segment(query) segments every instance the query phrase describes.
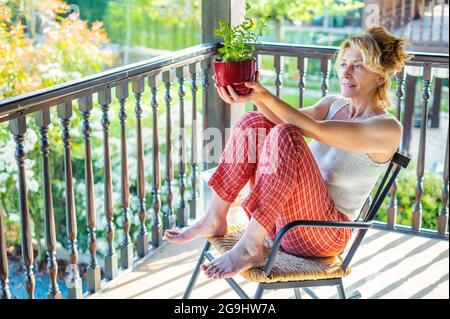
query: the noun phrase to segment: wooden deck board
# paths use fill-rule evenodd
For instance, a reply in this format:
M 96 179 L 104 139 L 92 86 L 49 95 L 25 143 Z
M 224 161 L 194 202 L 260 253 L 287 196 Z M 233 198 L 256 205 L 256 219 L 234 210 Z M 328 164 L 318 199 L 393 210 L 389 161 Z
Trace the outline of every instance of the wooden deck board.
M 352 274 L 344 279 L 344 285 L 348 291 L 357 289 L 361 292 L 363 298 L 449 298 L 449 241 L 433 239 L 375 229 L 371 229 L 368 233 L 366 239 L 356 255 L 352 265 Z M 181 298 L 204 244 L 204 239 L 199 239 L 185 245 L 171 245 L 167 244 L 146 261 L 111 283 L 99 293 L 86 297 L 98 299 L 133 298 Z M 209 280 L 202 273 L 190 298 L 238 298 L 225 281 Z M 332 287 L 312 288 L 303 294 L 304 298 L 337 298 L 336 289 Z M 272 291 L 264 294 L 263 298 L 294 298 L 293 290 L 284 290 Z M 237 275 L 237 282 L 243 284 L 243 288 L 250 296 L 255 292 L 256 284 L 248 282 Z

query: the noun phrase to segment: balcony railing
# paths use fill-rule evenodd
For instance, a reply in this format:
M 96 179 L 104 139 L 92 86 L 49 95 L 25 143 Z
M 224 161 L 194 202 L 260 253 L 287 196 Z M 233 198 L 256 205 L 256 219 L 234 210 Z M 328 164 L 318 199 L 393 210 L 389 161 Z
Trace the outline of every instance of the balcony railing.
M 33 299 L 35 289 L 33 243 L 26 181 L 24 141 L 29 121 L 33 119 L 39 131 L 42 172 L 42 185 L 48 272 L 50 277 L 49 298 L 61 298 L 61 293 L 57 283 L 56 240 L 49 158 L 50 148 L 48 134 L 53 107 L 61 122 L 61 135 L 64 152 L 66 221 L 71 265 L 78 265 L 76 211 L 72 170 L 70 130 L 76 103 L 81 115 L 82 125 L 77 128 L 83 132 L 85 156 L 85 217 L 88 234 L 88 247 L 90 259 L 87 272 L 88 293 L 94 293 L 102 287 L 101 276 L 97 254 L 95 201 L 101 200 L 105 203 L 102 215 L 106 220 L 105 235 L 107 243 L 104 253 L 104 268 L 106 281 L 114 279 L 118 275 L 119 260 L 116 248 L 120 249 L 120 265 L 122 269 L 130 268 L 134 258 L 143 258 L 150 252 L 149 246 L 156 247 L 161 244 L 163 231 L 176 225 L 181 227 L 187 225 L 188 219 L 197 217 L 198 162 L 197 158 L 199 134 L 196 123 L 200 120 L 204 129 L 208 126 L 209 102 L 208 90 L 211 80 L 211 61 L 219 46 L 216 42 L 193 47 L 166 56 L 152 59 L 24 95 L 0 101 L 0 123 L 9 122 L 11 135 L 16 145 L 15 155 L 19 179 L 18 200 L 20 204 L 22 247 L 22 255 L 27 295 Z M 421 200 L 423 191 L 424 162 L 426 147 L 427 120 L 433 70 L 437 68 L 448 68 L 448 55 L 438 54 L 414 53 L 415 57 L 408 65 L 422 67 L 424 85 L 420 137 L 417 165 L 417 184 L 409 186 L 415 189 L 416 196 L 413 212 L 413 223 L 409 226 L 396 226 L 397 203 L 396 199 L 397 185 L 393 186 L 388 207 L 388 218 L 383 227 L 430 236 L 448 239 L 448 133 L 445 153 L 441 200 L 442 206 L 438 219 L 438 232 L 421 228 L 422 213 Z M 331 63 L 338 48 L 267 43 L 257 44 L 256 56 L 260 61 L 264 55 L 273 57 L 275 73 L 274 85 L 275 93 L 280 96 L 283 84 L 284 57 L 296 58 L 298 75 L 298 108 L 304 107 L 308 60 L 319 60 L 320 69 L 321 95 L 325 96 L 328 92 Z M 116 120 L 120 125 L 120 161 L 121 165 L 120 182 L 121 191 L 120 202 L 122 223 L 120 247 L 115 247 L 114 206 L 109 127 L 112 119 L 109 115 L 110 107 L 113 100 L 113 90 L 120 107 Z M 94 197 L 93 166 L 91 143 L 92 122 L 91 115 L 95 108 L 94 95 L 102 112 L 101 123 L 103 138 L 104 195 L 102 199 Z M 175 113 L 179 114 L 179 132 L 191 126 L 190 143 L 186 144 L 182 133 L 179 148 L 177 209 L 173 209 L 174 185 L 172 134 L 173 117 Z M 130 237 L 130 181 L 128 167 L 130 157 L 137 161 L 136 190 L 138 223 L 136 239 Z M 128 151 L 126 102 L 129 97 L 129 84 L 134 95 L 136 130 L 136 153 L 131 156 Z M 8 262 L 6 258 L 5 242 L 3 237 L 0 242 L 0 295 L 4 298 L 10 297 L 8 285 Z M 398 119 L 412 106 L 404 103 L 405 74 L 403 70 L 396 75 L 396 114 Z M 71 284 L 67 286 L 70 299 L 83 297 L 78 269 L 74 266 L 70 271 Z M 165 137 L 159 137 L 158 92 L 162 85 L 164 90 L 165 116 Z M 192 95 L 192 116 L 188 122 L 185 118 L 185 85 L 187 81 Z M 201 80 L 203 117 L 197 120 L 197 81 L 200 76 Z M 148 178 L 152 180 L 152 194 L 151 215 L 147 211 L 145 182 Z M 177 112 L 173 112 L 171 87 L 178 82 L 178 99 Z M 151 124 L 142 122 L 143 110 L 147 107 L 151 108 Z M 151 94 L 150 106 L 142 106 L 142 96 L 149 89 Z M 160 174 L 164 174 L 165 197 L 160 199 Z M 142 132 L 145 127 L 151 127 L 152 133 L 151 141 L 145 140 Z M 165 146 L 163 171 L 159 162 L 161 144 Z M 145 161 L 151 161 L 152 172 L 144 171 Z M 148 147 L 152 148 L 151 158 L 144 158 L 144 151 Z M 151 230 L 146 230 L 146 221 L 151 218 Z M 190 169 L 190 179 L 186 178 L 186 163 Z M 188 185 L 192 190 L 188 199 L 185 193 Z M 166 210 L 161 210 L 161 204 L 166 204 Z
M 409 50 L 448 53 L 448 31 L 449 27 L 448 16 L 448 1 L 442 0 L 368 0 L 372 3 L 378 4 L 380 11 L 380 21 L 382 25 L 393 32 L 397 35 L 403 35 L 409 38 Z
M 415 95 L 416 85 L 408 85 L 405 93 L 405 82 L 408 68 L 414 68 L 415 72 L 421 72 L 416 74 L 415 81 L 420 75 L 423 80 L 422 107 L 420 134 L 417 156 L 417 183 L 415 187 L 416 195 L 413 212 L 413 223 L 409 229 L 401 225 L 396 225 L 398 207 L 396 198 L 397 190 L 397 183 L 394 184 L 391 190 L 387 221 L 384 225 L 391 229 L 397 229 L 403 231 L 426 234 L 430 236 L 448 237 L 447 229 L 448 219 L 448 134 L 447 130 L 447 143 L 441 147 L 446 149 L 445 153 L 443 174 L 442 195 L 442 204 L 438 222 L 438 233 L 421 228 L 422 214 L 421 198 L 423 194 L 423 180 L 425 168 L 426 137 L 429 119 L 429 106 L 432 89 L 432 83 L 433 75 L 438 75 L 443 69 L 448 71 L 448 54 L 434 54 L 411 52 L 415 57 L 408 62 L 406 67 L 395 75 L 396 89 L 396 107 L 395 114 L 398 120 L 402 121 L 404 129 L 400 151 L 405 154 L 411 155 L 411 123 L 414 110 L 414 100 L 403 98 Z M 257 46 L 258 56 L 265 55 L 274 56 L 275 78 L 275 91 L 278 97 L 281 91 L 282 83 L 283 63 L 281 62 L 283 57 L 293 57 L 297 59 L 299 108 L 303 107 L 308 60 L 319 60 L 322 96 L 327 95 L 329 86 L 328 82 L 331 72 L 331 61 L 336 55 L 336 48 L 329 47 L 305 46 L 265 43 Z M 435 117 L 439 117 L 440 102 L 435 97 L 435 101 L 439 106 L 434 114 Z M 441 78 L 437 79 L 442 86 Z
M 171 186 L 173 182 L 171 131 L 171 86 L 176 79 L 179 85 L 180 128 L 184 128 L 184 85 L 186 77 L 191 77 L 190 86 L 192 93 L 192 123 L 196 122 L 197 77 L 202 76 L 203 101 L 207 101 L 207 88 L 210 77 L 210 59 L 217 50 L 217 44 L 206 44 L 177 52 L 172 55 L 138 63 L 29 94 L 1 101 L 0 110 L 0 122 L 9 121 L 11 134 L 16 144 L 16 159 L 18 167 L 22 241 L 22 254 L 25 270 L 27 295 L 30 299 L 34 297 L 35 282 L 33 264 L 34 260 L 30 224 L 30 218 L 24 165 L 26 157 L 24 150 L 24 139 L 27 129 L 27 118 L 34 116 L 35 125 L 39 128 L 43 171 L 42 186 L 44 194 L 45 229 L 47 249 L 47 259 L 51 281 L 48 298 L 60 298 L 61 294 L 57 284 L 57 266 L 55 252 L 56 241 L 49 160 L 50 145 L 47 134 L 51 120 L 51 108 L 56 106 L 61 125 L 62 141 L 64 145 L 64 155 L 67 233 L 69 240 L 70 264 L 78 265 L 76 212 L 71 161 L 71 138 L 69 129 L 71 125 L 73 110 L 72 102 L 76 101 L 82 116 L 82 128 L 85 147 L 86 219 L 88 227 L 90 259 L 87 278 L 88 292 L 94 292 L 100 289 L 101 275 L 96 255 L 96 219 L 91 148 L 91 113 L 93 109 L 93 94 L 96 94 L 102 113 L 104 173 L 104 214 L 106 218 L 106 230 L 107 246 L 105 254 L 105 276 L 108 281 L 118 276 L 118 258 L 114 245 L 115 228 L 113 223 L 114 215 L 109 134 L 110 118 L 108 113 L 114 91 L 120 105 L 119 117 L 121 132 L 120 150 L 121 160 L 121 208 L 123 235 L 121 247 L 121 266 L 124 270 L 131 265 L 133 257 L 133 240 L 129 237 L 130 223 L 129 209 L 130 196 L 126 131 L 127 127 L 125 104 L 130 83 L 135 100 L 136 135 L 137 153 L 132 156 L 137 158 L 137 187 L 139 226 L 136 240 L 137 254 L 141 258 L 148 254 L 149 238 L 145 223 L 147 216 L 145 181 L 151 174 L 152 182 L 153 213 L 150 240 L 153 246 L 160 245 L 163 231 L 174 226 L 176 220 L 178 226 L 184 226 L 189 216 L 185 195 L 185 159 L 181 160 L 179 166 L 180 204 L 175 216 L 172 206 L 172 193 Z M 167 190 L 167 208 L 162 214 L 162 226 L 160 220 L 160 179 L 158 121 L 158 103 L 157 94 L 160 84 L 164 84 L 166 109 L 165 164 L 165 179 Z M 141 121 L 143 110 L 141 99 L 145 89 L 151 89 L 151 100 L 153 139 L 152 173 L 144 171 L 144 144 Z M 195 124 L 192 130 L 191 161 L 191 187 L 196 190 L 197 162 L 197 132 Z M 78 271 L 75 266 L 70 272 L 74 282 L 68 290 L 70 299 L 83 297 Z M 0 275 L 4 296 L 8 296 L 7 273 L 7 262 L 4 258 L 5 248 L 2 240 L 2 258 Z M 196 210 L 197 193 L 193 191 L 190 200 L 190 214 L 192 218 Z M 180 149 L 179 154 L 186 154 L 185 149 Z

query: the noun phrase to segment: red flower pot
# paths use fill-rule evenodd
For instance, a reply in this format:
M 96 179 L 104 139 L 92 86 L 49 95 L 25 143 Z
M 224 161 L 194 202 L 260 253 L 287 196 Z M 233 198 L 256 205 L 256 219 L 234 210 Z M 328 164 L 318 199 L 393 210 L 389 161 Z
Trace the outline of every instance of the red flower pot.
M 214 71 L 217 84 L 221 87 L 226 87 L 230 84 L 236 92 L 241 95 L 248 95 L 251 91 L 251 89 L 245 86 L 245 82 L 255 82 L 256 66 L 256 61 L 254 58 L 250 60 L 239 62 L 225 62 L 214 60 Z

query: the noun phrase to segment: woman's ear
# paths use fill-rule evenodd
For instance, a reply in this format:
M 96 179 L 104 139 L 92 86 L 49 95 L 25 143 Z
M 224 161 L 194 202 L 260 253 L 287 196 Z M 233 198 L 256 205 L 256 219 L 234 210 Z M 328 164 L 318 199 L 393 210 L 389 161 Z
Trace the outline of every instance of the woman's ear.
M 384 77 L 380 76 L 378 76 L 378 78 L 377 85 L 379 86 L 385 83 L 386 81 Z

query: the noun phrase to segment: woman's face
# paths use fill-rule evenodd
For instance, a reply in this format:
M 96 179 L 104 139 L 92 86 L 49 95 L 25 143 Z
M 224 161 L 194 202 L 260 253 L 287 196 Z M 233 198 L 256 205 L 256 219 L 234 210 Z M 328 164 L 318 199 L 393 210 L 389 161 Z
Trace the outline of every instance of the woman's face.
M 339 75 L 342 95 L 348 98 L 369 97 L 375 95 L 376 88 L 382 83 L 382 77 L 375 73 L 369 70 L 364 66 L 362 54 L 357 50 L 349 46 L 346 50 L 342 60 L 339 66 Z

